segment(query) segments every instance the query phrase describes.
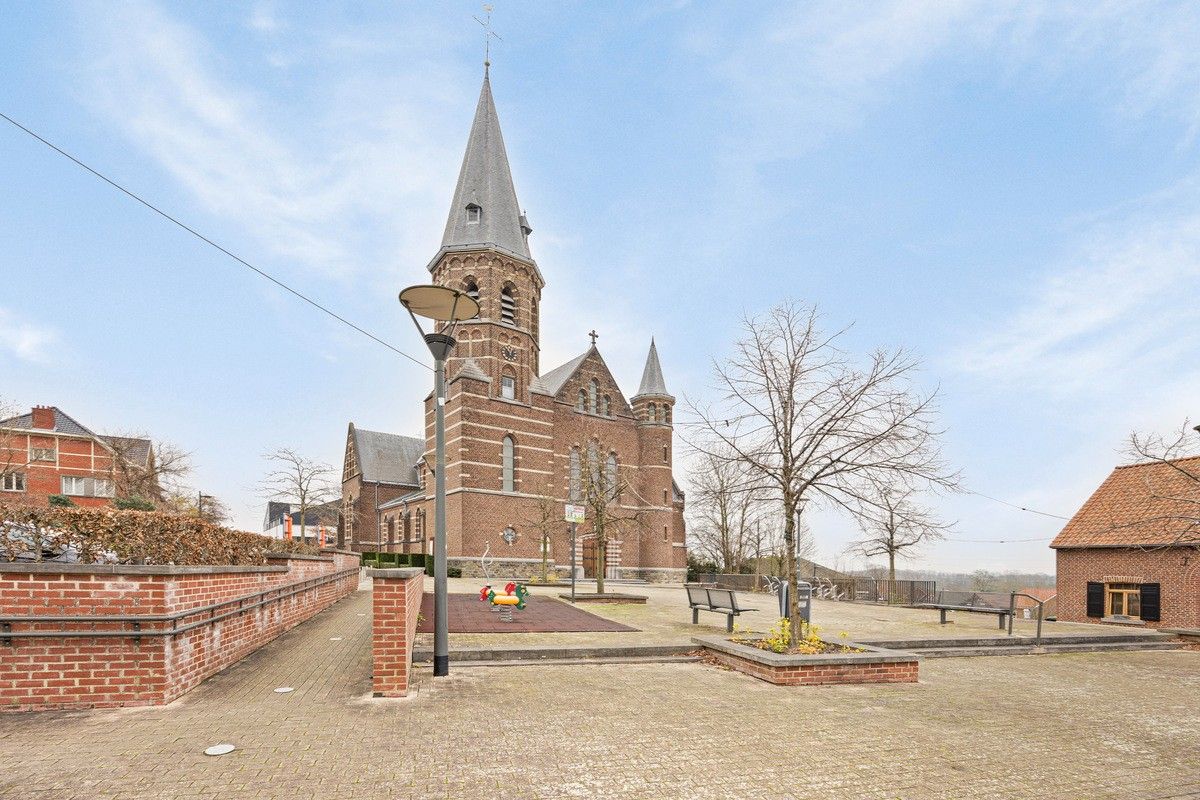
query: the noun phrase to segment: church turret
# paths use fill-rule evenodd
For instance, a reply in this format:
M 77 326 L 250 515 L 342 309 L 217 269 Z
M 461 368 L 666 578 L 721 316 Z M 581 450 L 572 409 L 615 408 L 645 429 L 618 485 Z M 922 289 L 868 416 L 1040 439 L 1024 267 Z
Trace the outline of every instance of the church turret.
M 630 400 L 639 424 L 671 425 L 673 421 L 673 407 L 676 399 L 667 390 L 663 376 L 655 342 L 652 337 L 651 343 L 638 392 Z
M 539 371 L 539 309 L 544 281 L 529 249 L 528 238 L 533 229 L 518 202 L 492 93 L 489 72 L 485 67 L 484 78 L 440 248 L 429 267 L 435 283 L 465 291 L 480 303 L 479 318 L 459 325 L 456 334 L 459 343 L 448 364 L 448 374 L 455 375 L 464 359 L 473 359 L 477 369 L 490 378 L 491 396 L 528 403 L 530 386 Z

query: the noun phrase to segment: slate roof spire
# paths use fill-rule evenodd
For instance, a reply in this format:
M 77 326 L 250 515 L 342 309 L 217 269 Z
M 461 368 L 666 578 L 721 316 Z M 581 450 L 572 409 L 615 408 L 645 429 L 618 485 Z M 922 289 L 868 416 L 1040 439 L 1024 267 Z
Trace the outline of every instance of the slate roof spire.
M 654 339 L 652 339 L 638 392 L 635 396 L 655 396 L 672 397 L 666 389 Z
M 489 65 L 485 64 L 484 79 L 443 238 L 442 249 L 464 249 L 470 247 L 491 246 L 527 260 L 532 260 L 526 238 L 532 230 L 518 203 L 490 85 Z

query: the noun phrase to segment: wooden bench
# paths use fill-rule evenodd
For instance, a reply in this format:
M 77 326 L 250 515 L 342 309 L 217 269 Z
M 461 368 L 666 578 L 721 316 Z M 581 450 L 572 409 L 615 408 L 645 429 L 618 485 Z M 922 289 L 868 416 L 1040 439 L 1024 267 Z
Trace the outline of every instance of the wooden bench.
M 727 632 L 732 632 L 735 616 L 747 611 L 754 611 L 758 609 L 739 606 L 736 594 L 733 590 L 706 587 L 695 585 L 686 585 L 689 605 L 692 610 L 693 624 L 699 624 L 698 613 L 703 610 L 727 615 Z
M 940 624 L 947 624 L 947 611 L 956 611 L 993 614 L 998 616 L 999 629 L 1004 630 L 1006 626 L 1006 619 L 1011 613 L 1009 609 L 1003 609 L 980 606 L 972 606 L 937 604 L 922 604 L 916 607 L 927 608 L 935 608 L 939 610 Z

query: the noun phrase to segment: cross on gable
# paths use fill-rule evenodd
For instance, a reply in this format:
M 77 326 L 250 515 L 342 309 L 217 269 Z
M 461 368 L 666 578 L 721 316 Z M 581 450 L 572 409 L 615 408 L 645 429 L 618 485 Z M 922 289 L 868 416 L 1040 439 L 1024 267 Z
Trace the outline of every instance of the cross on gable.
M 594 347 L 596 343 L 598 336 L 594 329 L 587 334 L 591 339 L 592 346 Z

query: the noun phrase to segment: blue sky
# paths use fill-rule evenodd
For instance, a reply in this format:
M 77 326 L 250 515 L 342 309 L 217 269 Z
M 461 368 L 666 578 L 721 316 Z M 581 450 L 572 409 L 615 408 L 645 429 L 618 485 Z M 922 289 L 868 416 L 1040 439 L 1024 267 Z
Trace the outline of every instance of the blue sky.
M 1193 3 L 1037 4 L 926 2 L 714 4 L 503 4 L 496 9 L 492 81 L 520 199 L 535 230 L 530 244 L 548 282 L 543 298 L 543 363 L 550 367 L 581 352 L 593 327 L 616 378 L 632 393 L 652 334 L 672 392 L 702 399 L 709 385 L 710 358 L 726 353 L 743 313 L 759 313 L 784 296 L 819 305 L 831 326 L 855 323 L 847 342 L 857 349 L 906 346 L 922 357 L 924 385 L 940 388 L 947 454 L 976 492 L 1068 516 L 1108 472 L 1128 431 L 1176 428 L 1200 398 L 1200 10 Z M 0 108 L 240 254 L 413 354 L 424 354 L 394 298 L 399 287 L 421 281 L 439 242 L 482 75 L 477 3 L 361 4 L 349 10 L 314 4 L 2 4 Z M 346 425 L 415 432 L 430 374 L 321 316 L 6 125 L 0 129 L 0 238 L 5 266 L 0 299 L 0 396 L 21 407 L 54 403 L 97 430 L 140 429 L 194 451 L 196 485 L 227 500 L 244 528 L 261 524 L 261 452 L 285 444 L 340 466 Z M 937 502 L 961 540 L 1051 538 L 1061 523 L 969 494 Z M 1001 545 L 951 540 L 926 549 L 922 564 L 945 569 L 1053 569 L 1045 541 Z M 813 523 L 822 559 L 833 563 L 854 531 L 848 521 L 823 513 Z

